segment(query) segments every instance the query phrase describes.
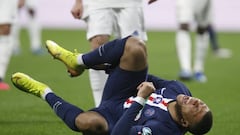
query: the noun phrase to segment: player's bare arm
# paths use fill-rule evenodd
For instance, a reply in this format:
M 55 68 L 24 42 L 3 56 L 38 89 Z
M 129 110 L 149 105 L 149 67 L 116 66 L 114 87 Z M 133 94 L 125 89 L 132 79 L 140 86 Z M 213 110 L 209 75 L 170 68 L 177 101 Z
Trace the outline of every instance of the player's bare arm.
M 75 0 L 75 2 L 71 10 L 72 16 L 76 19 L 81 19 L 83 11 L 83 5 L 82 0 Z
M 18 8 L 22 8 L 24 6 L 25 2 L 25 0 L 19 0 L 18 3 Z
M 149 0 L 148 3 L 149 4 L 151 4 L 155 2 L 156 1 L 158 0 Z

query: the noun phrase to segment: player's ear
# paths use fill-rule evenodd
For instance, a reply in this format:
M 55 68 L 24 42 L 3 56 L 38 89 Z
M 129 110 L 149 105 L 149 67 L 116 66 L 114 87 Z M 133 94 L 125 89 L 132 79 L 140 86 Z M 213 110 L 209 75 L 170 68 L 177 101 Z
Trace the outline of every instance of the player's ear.
M 189 122 L 185 120 L 182 118 L 180 122 L 183 127 L 188 127 L 189 126 Z

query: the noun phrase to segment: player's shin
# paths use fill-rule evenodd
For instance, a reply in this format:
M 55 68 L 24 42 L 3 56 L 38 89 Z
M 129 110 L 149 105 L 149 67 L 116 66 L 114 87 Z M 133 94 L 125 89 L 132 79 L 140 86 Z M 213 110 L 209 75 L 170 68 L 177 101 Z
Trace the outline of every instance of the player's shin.
M 126 41 L 129 37 L 128 37 L 121 39 L 117 39 L 109 42 L 101 46 L 93 51 L 90 52 L 85 54 L 82 56 L 83 62 L 87 67 L 93 67 L 97 65 L 100 65 L 106 63 L 113 65 L 115 65 L 119 62 L 122 55 L 123 54 Z
M 58 116 L 60 117 L 69 128 L 75 131 L 79 132 L 79 130 L 76 126 L 75 124 L 75 120 L 79 114 L 83 112 L 83 110 L 71 104 L 70 104 L 54 94 L 55 93 L 50 93 L 46 95 L 46 100 L 48 103 L 52 108 L 57 115 Z

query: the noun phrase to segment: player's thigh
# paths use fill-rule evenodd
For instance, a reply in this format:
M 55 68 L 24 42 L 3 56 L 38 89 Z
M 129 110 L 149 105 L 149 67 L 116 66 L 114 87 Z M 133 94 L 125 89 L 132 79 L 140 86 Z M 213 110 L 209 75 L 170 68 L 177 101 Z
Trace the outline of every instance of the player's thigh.
M 0 0 L 0 24 L 10 24 L 14 23 L 15 20 L 14 20 L 17 14 L 17 2 L 19 1 L 15 0 Z
M 119 67 L 117 67 L 112 71 L 111 72 L 105 85 L 104 91 L 102 99 L 102 102 L 107 102 L 111 100 L 114 104 L 115 101 L 117 103 L 124 102 L 130 97 L 134 95 L 136 95 L 137 91 L 136 89 L 139 84 L 145 81 L 147 72 L 147 68 L 146 68 L 141 71 L 131 71 L 123 69 Z M 119 112 L 115 109 L 117 108 L 119 109 L 119 106 L 115 106 L 114 105 L 113 110 L 114 108 L 117 114 Z M 122 105 L 120 107 L 122 107 L 123 103 Z
M 34 9 L 36 8 L 38 3 L 37 4 L 38 0 L 25 0 L 25 4 L 27 8 Z
M 121 11 L 117 13 L 117 23 L 119 30 L 120 35 L 121 37 L 125 37 L 130 35 L 132 34 L 138 37 L 143 40 L 147 40 L 146 30 L 145 25 L 144 19 L 143 8 L 141 7 L 126 7 L 128 8 L 123 8 L 119 10 Z
M 195 19 L 197 23 L 198 26 L 203 27 L 207 27 L 212 21 L 212 8 L 211 1 L 209 0 L 197 0 L 194 5 L 195 15 Z
M 88 16 L 87 16 L 85 20 L 87 24 L 87 38 L 88 40 L 95 36 L 100 35 L 110 35 L 112 34 L 115 18 L 111 9 L 100 9 L 92 11 L 91 12 Z
M 176 19 L 179 24 L 188 23 L 192 22 L 194 19 L 193 5 L 192 0 L 176 0 Z

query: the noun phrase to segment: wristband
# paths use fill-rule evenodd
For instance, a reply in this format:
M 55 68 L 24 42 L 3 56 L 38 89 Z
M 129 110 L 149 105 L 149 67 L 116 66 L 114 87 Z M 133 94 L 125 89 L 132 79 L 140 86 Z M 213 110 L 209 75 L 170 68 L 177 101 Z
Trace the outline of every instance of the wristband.
M 134 98 L 134 101 L 142 105 L 143 107 L 145 104 L 145 99 L 142 97 L 137 96 L 137 97 Z

